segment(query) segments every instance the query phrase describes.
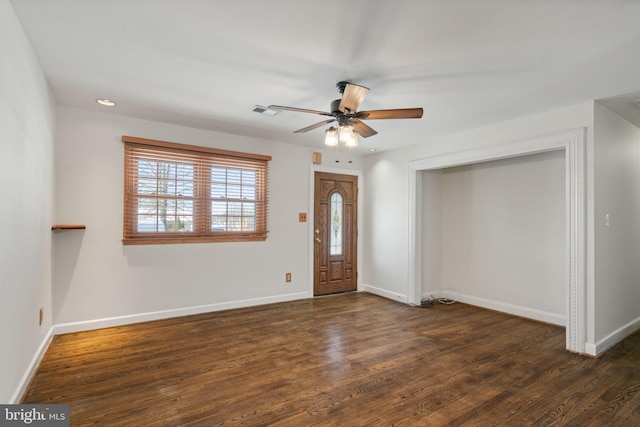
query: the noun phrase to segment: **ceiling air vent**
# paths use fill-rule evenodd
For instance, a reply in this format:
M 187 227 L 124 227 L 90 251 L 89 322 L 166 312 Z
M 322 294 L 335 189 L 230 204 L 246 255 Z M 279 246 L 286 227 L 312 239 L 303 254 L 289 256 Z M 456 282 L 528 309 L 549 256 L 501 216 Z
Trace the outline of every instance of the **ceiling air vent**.
M 256 105 L 253 109 L 252 111 L 262 114 L 268 115 L 271 116 L 275 116 L 280 111 L 270 109 L 262 106 Z

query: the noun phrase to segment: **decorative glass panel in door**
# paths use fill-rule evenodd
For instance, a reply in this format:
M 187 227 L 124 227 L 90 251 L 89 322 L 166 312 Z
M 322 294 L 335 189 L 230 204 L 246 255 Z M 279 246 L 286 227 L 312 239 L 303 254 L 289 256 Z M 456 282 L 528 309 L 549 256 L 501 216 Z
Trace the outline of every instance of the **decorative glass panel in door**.
M 342 245 L 343 237 L 343 197 L 338 193 L 333 193 L 330 199 L 330 213 L 331 217 L 330 238 L 330 255 L 341 255 L 343 251 Z

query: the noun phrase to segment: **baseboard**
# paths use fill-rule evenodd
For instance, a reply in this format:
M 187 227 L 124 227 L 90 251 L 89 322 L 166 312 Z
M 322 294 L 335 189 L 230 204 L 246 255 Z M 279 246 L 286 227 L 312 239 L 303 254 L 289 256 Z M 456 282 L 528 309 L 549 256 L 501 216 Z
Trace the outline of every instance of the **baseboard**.
M 422 299 L 439 298 L 446 298 L 476 306 L 506 313 L 547 323 L 562 326 L 566 326 L 566 321 L 565 316 L 540 310 L 530 308 L 501 302 L 445 290 L 439 290 L 426 292 L 421 295 Z M 362 290 L 404 303 L 408 303 L 408 298 L 404 295 L 382 289 L 369 285 L 363 285 Z
M 301 292 L 299 293 L 287 294 L 275 296 L 219 303 L 175 309 L 166 310 L 137 314 L 69 323 L 65 323 L 54 325 L 53 332 L 54 335 L 112 327 L 143 322 L 205 313 L 237 308 L 261 305 L 302 299 L 310 297 L 308 292 Z
M 367 292 L 387 298 L 393 300 L 405 303 L 409 302 L 408 301 L 407 296 L 402 294 L 397 293 L 384 289 L 379 288 L 366 284 L 362 284 L 361 290 Z
M 308 292 L 301 292 L 268 297 L 242 300 L 176 309 L 158 311 L 139 314 L 69 323 L 57 324 L 52 327 L 39 347 L 12 398 L 10 403 L 18 403 L 27 387 L 32 376 L 45 353 L 54 335 L 91 330 L 143 322 L 231 309 L 303 299 L 311 297 Z M 565 320 L 563 316 L 523 307 L 456 293 L 448 291 L 434 291 L 424 295 L 423 298 L 436 297 L 448 298 L 465 303 L 481 307 L 504 312 L 545 322 L 565 326 Z M 640 328 L 639 318 L 600 341 L 594 350 L 594 355 L 601 353 L 622 339 Z M 409 303 L 406 295 L 364 284 L 361 290 L 403 303 Z
M 54 335 L 52 326 L 41 343 L 27 368 L 16 390 L 8 403 L 11 404 L 18 404 L 20 401 L 30 382 L 35 371 L 43 357 Z
M 597 349 L 597 345 L 592 343 L 585 343 L 585 354 L 591 356 L 597 357 L 598 356 Z
M 444 298 L 443 291 L 432 291 L 424 293 L 421 296 L 421 301 L 427 300 L 430 299 Z
M 597 357 L 616 344 L 637 331 L 640 330 L 640 318 L 636 318 L 636 319 L 628 323 L 605 337 L 594 344 L 590 343 L 585 343 L 585 352 L 589 355 Z
M 230 309 L 303 299 L 311 297 L 308 292 L 290 294 L 213 304 L 145 313 L 86 321 L 53 325 L 39 347 L 34 356 L 9 403 L 12 404 L 19 403 L 30 381 L 45 353 L 54 335 L 83 331 L 150 321 Z
M 433 292 L 433 294 L 440 294 L 440 297 L 451 299 L 464 303 L 476 306 L 506 313 L 539 321 L 560 326 L 566 326 L 566 320 L 565 316 L 540 310 L 502 302 L 463 294 L 451 291 L 443 290 L 444 291 Z

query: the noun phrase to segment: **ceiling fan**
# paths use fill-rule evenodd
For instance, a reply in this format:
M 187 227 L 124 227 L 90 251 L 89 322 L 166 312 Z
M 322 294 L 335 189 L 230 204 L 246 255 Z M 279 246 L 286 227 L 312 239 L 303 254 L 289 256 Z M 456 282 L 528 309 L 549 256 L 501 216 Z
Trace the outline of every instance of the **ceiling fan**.
M 325 145 L 337 145 L 339 140 L 349 146 L 357 146 L 357 137 L 354 132 L 365 138 L 375 135 L 376 131 L 361 120 L 396 119 L 421 118 L 423 114 L 423 108 L 386 109 L 382 110 L 356 111 L 367 95 L 370 89 L 359 85 L 344 81 L 340 81 L 336 85 L 338 91 L 342 94 L 342 98 L 332 101 L 330 112 L 275 105 L 270 105 L 268 109 L 277 110 L 295 111 L 314 114 L 331 117 L 331 118 L 295 131 L 293 133 L 304 133 L 334 122 L 338 123 L 338 129 L 331 127 L 325 131 Z

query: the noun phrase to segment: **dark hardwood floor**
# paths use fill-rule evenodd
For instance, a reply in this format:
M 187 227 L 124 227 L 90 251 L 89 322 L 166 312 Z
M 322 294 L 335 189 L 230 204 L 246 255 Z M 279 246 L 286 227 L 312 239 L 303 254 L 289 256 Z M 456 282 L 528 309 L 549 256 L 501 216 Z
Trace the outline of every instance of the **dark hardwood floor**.
M 596 359 L 566 352 L 564 329 L 462 304 L 438 305 L 431 308 L 411 307 L 363 292 L 205 314 L 60 336 L 54 338 L 23 399 L 23 403 L 70 403 L 72 425 L 144 426 L 216 425 L 343 426 L 441 426 L 640 426 L 640 335 L 635 334 Z

